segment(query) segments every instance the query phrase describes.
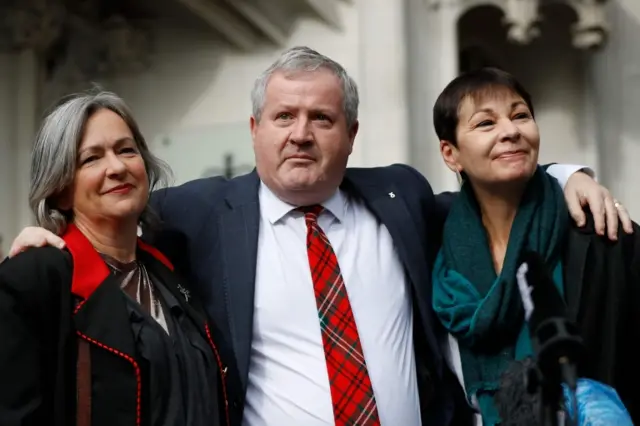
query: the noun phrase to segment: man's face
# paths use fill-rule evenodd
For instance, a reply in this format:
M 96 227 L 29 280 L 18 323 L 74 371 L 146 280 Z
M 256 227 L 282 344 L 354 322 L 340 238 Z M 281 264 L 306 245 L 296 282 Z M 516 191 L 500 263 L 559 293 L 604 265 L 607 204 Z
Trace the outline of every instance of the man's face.
M 251 117 L 251 127 L 257 170 L 262 181 L 283 201 L 296 205 L 321 204 L 336 191 L 342 181 L 348 160 L 358 128 L 357 122 L 348 128 L 344 110 L 344 96 L 340 79 L 329 70 L 321 69 L 312 72 L 274 73 L 267 86 L 260 122 Z

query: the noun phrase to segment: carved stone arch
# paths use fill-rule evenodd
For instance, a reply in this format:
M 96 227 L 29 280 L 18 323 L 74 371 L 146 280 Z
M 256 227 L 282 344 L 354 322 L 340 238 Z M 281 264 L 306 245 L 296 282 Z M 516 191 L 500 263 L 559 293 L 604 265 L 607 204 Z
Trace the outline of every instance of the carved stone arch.
M 507 32 L 506 36 L 509 41 L 516 44 L 529 44 L 540 35 L 540 22 L 544 18 L 543 10 L 551 6 L 564 6 L 573 10 L 576 15 L 576 22 L 571 28 L 574 47 L 581 49 L 591 49 L 599 47 L 605 43 L 609 28 L 606 17 L 606 0 L 449 0 L 426 0 L 429 8 L 437 9 L 445 4 L 449 7 L 453 6 L 458 10 L 460 18 L 472 9 L 485 6 L 494 6 L 503 12 L 502 24 L 506 27 Z
M 544 17 L 552 14 L 556 14 L 563 10 L 563 9 L 573 15 L 572 24 L 570 28 L 572 39 L 572 43 L 575 48 L 587 50 L 597 48 L 603 46 L 606 42 L 609 30 L 604 1 L 596 0 L 546 0 L 541 3 L 540 8 L 540 15 Z

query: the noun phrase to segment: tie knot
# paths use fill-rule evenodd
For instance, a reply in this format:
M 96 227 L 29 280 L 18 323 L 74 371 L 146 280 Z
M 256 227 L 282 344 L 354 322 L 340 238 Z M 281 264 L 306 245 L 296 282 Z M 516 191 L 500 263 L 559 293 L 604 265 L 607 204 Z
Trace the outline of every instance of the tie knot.
M 308 221 L 317 221 L 317 219 L 319 215 L 324 209 L 325 208 L 320 205 L 314 205 L 310 206 L 307 206 L 298 208 L 297 210 L 305 214 L 305 219 Z

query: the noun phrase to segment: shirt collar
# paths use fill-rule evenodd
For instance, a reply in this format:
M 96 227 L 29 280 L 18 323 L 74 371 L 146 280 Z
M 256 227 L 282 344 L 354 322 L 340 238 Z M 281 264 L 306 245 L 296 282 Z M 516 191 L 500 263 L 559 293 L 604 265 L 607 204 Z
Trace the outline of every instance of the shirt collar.
M 261 214 L 267 218 L 272 225 L 279 221 L 292 211 L 298 207 L 285 202 L 279 198 L 262 182 L 260 182 L 259 197 Z M 332 214 L 339 222 L 343 221 L 346 213 L 347 203 L 347 199 L 341 190 L 337 190 L 330 198 L 321 204 L 324 208 Z

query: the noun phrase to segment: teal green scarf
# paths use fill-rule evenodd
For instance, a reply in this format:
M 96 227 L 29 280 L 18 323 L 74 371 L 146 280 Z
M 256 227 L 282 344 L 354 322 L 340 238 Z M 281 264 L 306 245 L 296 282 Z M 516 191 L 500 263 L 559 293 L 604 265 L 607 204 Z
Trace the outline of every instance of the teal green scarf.
M 568 223 L 568 214 L 562 190 L 557 181 L 539 168 L 527 186 L 513 223 L 501 274 L 497 276 L 478 205 L 471 184 L 465 183 L 451 209 L 444 227 L 443 244 L 433 269 L 433 307 L 441 322 L 458 341 L 466 391 L 469 398 L 475 395 L 478 401 L 485 426 L 497 425 L 500 420 L 493 402 L 493 395 L 498 388 L 500 376 L 510 362 L 530 356 L 532 350 L 516 280 L 516 273 L 520 256 L 524 248 L 541 254 L 554 274 L 554 281 L 563 295 L 560 249 Z

